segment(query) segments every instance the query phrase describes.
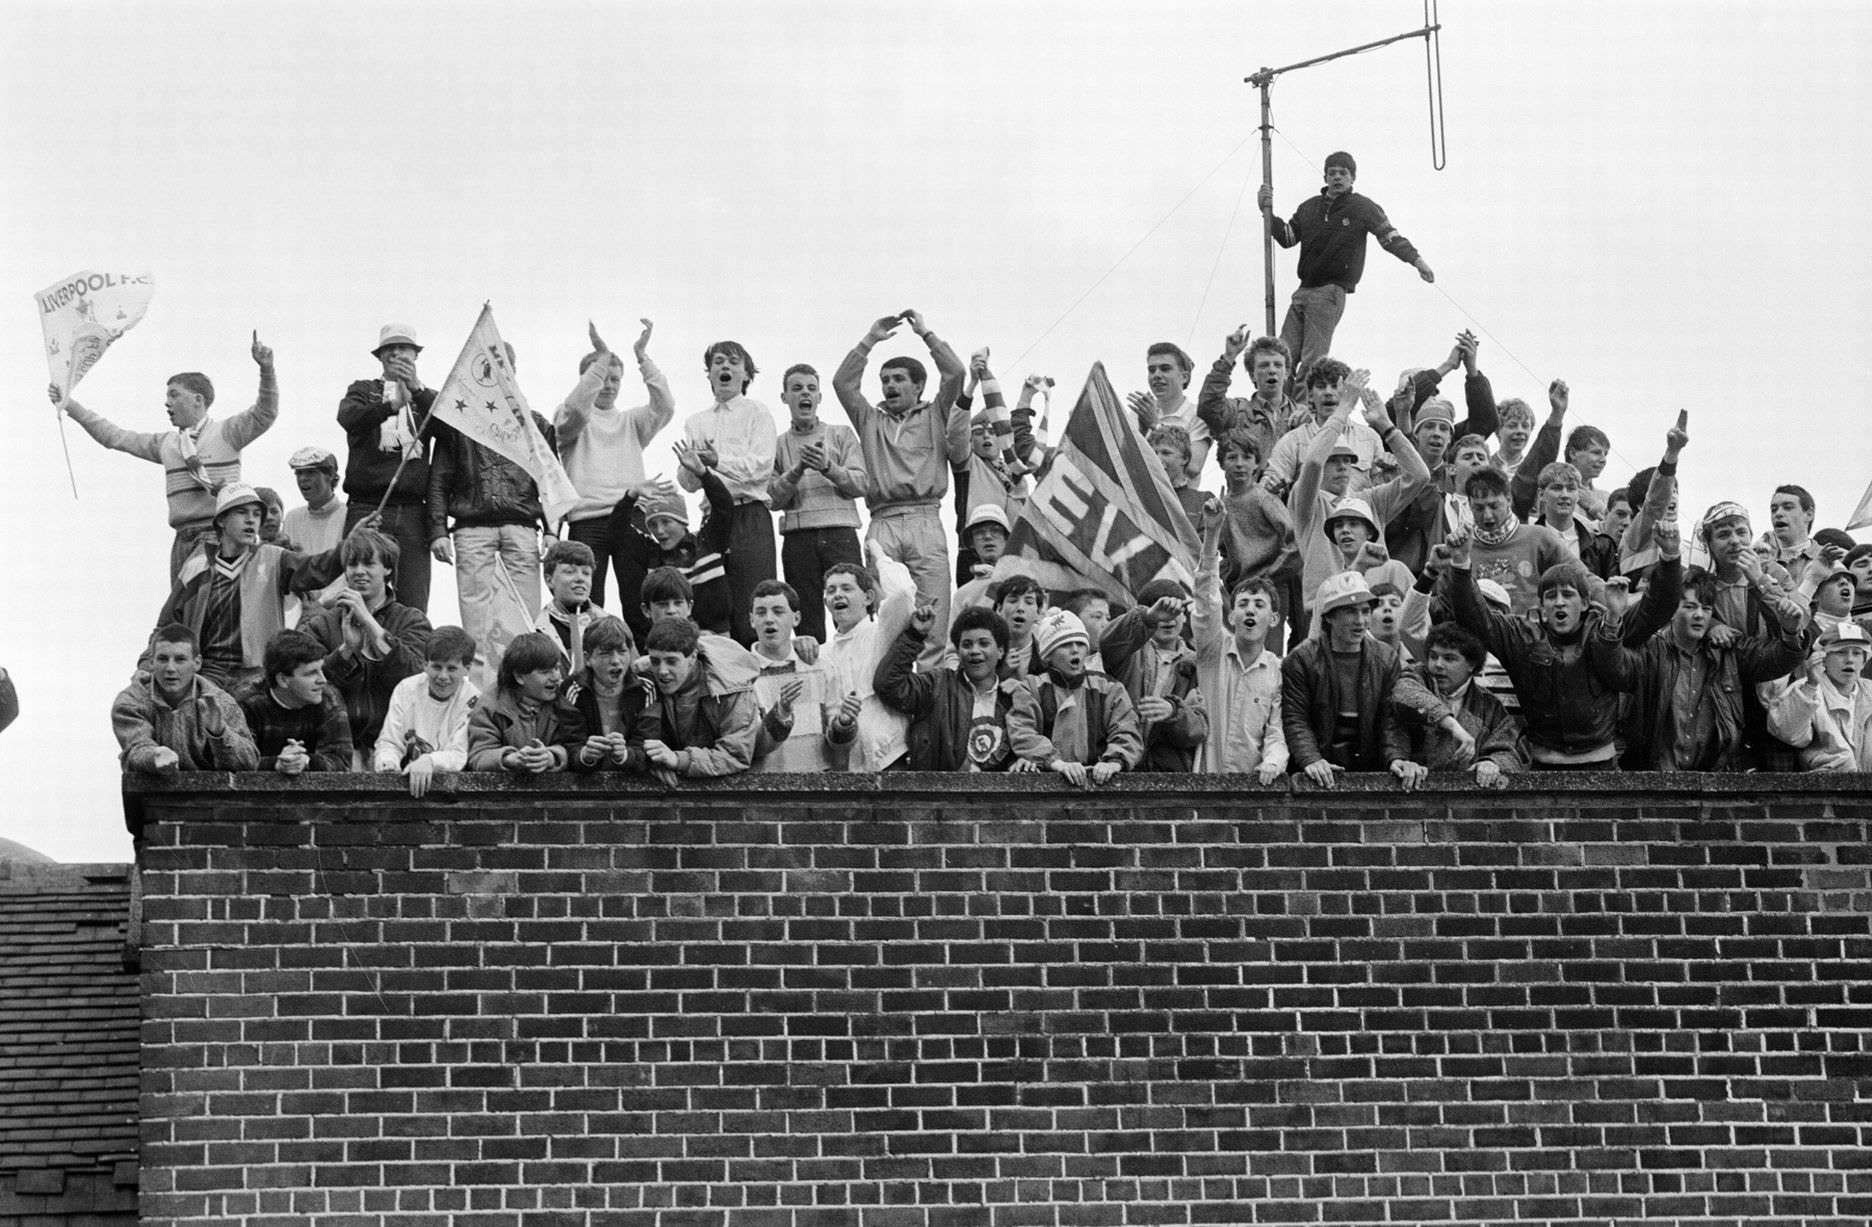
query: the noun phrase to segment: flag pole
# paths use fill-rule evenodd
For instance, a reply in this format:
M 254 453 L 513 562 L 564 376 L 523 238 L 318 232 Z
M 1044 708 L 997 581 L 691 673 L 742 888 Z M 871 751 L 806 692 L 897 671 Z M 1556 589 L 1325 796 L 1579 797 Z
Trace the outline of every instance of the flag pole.
M 79 497 L 75 481 L 75 475 L 69 453 L 68 440 L 65 429 L 65 415 L 61 407 L 55 414 L 57 421 L 60 440 L 72 493 L 75 500 Z
M 402 456 L 383 497 L 373 514 L 380 518 L 395 488 L 397 483 L 411 456 L 409 451 L 405 450 Z M 425 413 L 423 422 L 416 432 L 415 442 L 419 445 L 423 443 L 433 415 Z

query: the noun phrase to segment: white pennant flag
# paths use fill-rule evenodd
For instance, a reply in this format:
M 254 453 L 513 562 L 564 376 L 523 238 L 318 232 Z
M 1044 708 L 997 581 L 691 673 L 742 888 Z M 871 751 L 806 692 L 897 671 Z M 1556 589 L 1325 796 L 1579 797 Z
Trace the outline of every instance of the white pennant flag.
M 1869 486 L 1859 502 L 1846 526 L 1847 531 L 1855 530 L 1872 524 L 1872 485 Z
M 75 387 L 111 344 L 143 318 L 153 294 L 153 278 L 148 274 L 99 273 L 82 270 L 35 294 L 39 306 L 51 380 L 66 395 Z
M 469 438 L 521 466 L 537 482 L 548 523 L 556 524 L 580 497 L 534 420 L 533 413 L 516 382 L 514 371 L 488 305 L 484 305 L 475 327 L 433 404 L 431 413 Z

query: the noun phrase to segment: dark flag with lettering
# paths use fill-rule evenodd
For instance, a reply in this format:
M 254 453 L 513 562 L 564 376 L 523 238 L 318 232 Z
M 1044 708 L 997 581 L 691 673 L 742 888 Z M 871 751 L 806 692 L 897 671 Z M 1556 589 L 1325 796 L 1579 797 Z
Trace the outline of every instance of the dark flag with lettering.
M 1150 580 L 1169 577 L 1193 589 L 1198 537 L 1159 463 L 1130 420 L 1100 364 L 1095 364 L 1069 417 L 1060 442 L 1013 527 L 1004 558 L 997 564 L 996 574 L 1030 574 L 1053 592 L 1095 588 L 1128 605 Z

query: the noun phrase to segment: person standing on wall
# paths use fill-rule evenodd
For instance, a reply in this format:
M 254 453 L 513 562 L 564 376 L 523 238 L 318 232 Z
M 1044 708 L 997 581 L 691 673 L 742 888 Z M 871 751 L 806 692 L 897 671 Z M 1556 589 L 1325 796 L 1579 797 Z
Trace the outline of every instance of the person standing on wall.
M 1281 339 L 1295 357 L 1294 383 L 1301 386 L 1312 365 L 1331 351 L 1333 335 L 1344 310 L 1346 296 L 1354 291 L 1363 273 L 1367 235 L 1376 237 L 1383 249 L 1417 269 L 1424 282 L 1434 282 L 1434 272 L 1413 245 L 1392 225 L 1381 206 L 1353 190 L 1357 169 L 1352 155 L 1342 151 L 1329 154 L 1324 165 L 1325 182 L 1319 193 L 1301 204 L 1288 222 L 1274 215 L 1271 186 L 1260 188 L 1259 204 L 1273 238 L 1282 248 L 1300 247 L 1297 274 L 1299 281 L 1282 324 Z

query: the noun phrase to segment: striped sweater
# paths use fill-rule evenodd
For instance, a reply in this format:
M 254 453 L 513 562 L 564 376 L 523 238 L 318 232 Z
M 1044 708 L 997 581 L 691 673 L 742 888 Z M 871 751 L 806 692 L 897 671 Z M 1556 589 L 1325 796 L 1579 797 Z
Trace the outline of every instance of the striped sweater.
M 216 489 L 241 480 L 240 450 L 270 428 L 278 414 L 278 389 L 271 372 L 262 374 L 256 402 L 249 408 L 222 420 L 206 416 L 197 428 L 196 450 L 208 488 L 195 478 L 183 458 L 180 429 L 157 432 L 130 432 L 74 401 L 67 401 L 65 408 L 70 417 L 103 446 L 163 465 L 169 525 L 177 529 L 209 526 L 213 521 Z

